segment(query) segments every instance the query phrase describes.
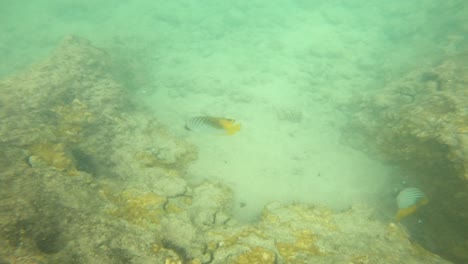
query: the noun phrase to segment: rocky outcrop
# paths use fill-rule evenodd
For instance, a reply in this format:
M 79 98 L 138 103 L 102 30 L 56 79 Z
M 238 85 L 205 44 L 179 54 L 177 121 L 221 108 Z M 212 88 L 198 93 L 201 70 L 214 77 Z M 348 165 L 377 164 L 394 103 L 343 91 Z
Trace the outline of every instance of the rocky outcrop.
M 376 149 L 378 154 L 383 156 L 387 159 L 419 169 L 443 167 L 461 179 L 468 180 L 468 66 L 462 59 L 445 61 L 436 66 L 423 68 L 410 72 L 403 78 L 387 85 L 384 89 L 367 96 L 362 97 L 351 105 L 351 120 L 346 130 L 354 136 L 349 138 L 351 144 L 369 146 Z M 356 142 L 354 138 L 359 138 L 362 142 Z
M 348 143 L 375 156 L 395 164 L 407 171 L 407 180 L 417 185 L 428 192 L 430 203 L 424 217 L 428 220 L 423 231 L 433 242 L 423 241 L 425 245 L 440 253 L 462 262 L 468 262 L 468 257 L 465 253 L 468 249 L 466 242 L 468 238 L 464 230 L 468 230 L 468 213 L 463 209 L 468 202 L 468 65 L 463 57 L 453 57 L 432 66 L 423 66 L 388 84 L 383 88 L 361 97 L 347 107 L 350 120 L 344 131 L 344 137 Z

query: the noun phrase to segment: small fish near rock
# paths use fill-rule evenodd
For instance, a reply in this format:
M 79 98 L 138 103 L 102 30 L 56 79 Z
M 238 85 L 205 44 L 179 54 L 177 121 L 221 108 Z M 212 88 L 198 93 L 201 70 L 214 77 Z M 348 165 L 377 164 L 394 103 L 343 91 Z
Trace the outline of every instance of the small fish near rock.
M 426 205 L 429 201 L 426 195 L 419 188 L 413 187 L 409 187 L 400 191 L 397 197 L 398 212 L 395 217 L 395 219 L 397 222 L 407 216 L 412 214 L 419 208 L 424 205 Z
M 232 135 L 236 133 L 241 130 L 241 125 L 234 120 L 235 119 L 230 119 L 221 117 L 203 116 L 198 116 L 190 118 L 186 123 L 185 129 L 196 132 L 215 130 L 224 131 L 228 135 Z

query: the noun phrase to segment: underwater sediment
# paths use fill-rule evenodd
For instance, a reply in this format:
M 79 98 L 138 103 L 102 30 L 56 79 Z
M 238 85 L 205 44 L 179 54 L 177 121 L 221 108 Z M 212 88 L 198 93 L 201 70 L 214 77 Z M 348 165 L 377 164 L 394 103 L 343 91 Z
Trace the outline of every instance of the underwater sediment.
M 349 121 L 344 133 L 348 143 L 377 157 L 397 165 L 405 171 L 407 181 L 417 185 L 428 194 L 429 200 L 427 207 L 418 217 L 425 223 L 418 226 L 408 223 L 410 231 L 414 226 L 415 240 L 431 250 L 461 263 L 468 263 L 468 212 L 466 208 L 468 200 L 468 67 L 465 56 L 450 56 L 431 65 L 423 65 L 388 83 L 383 88 L 364 95 L 348 105 Z
M 256 223 L 241 223 L 232 218 L 232 191 L 221 183 L 207 182 L 192 187 L 185 179 L 185 169 L 197 156 L 196 148 L 189 143 L 173 135 L 160 124 L 154 116 L 137 107 L 128 99 L 129 89 L 117 79 L 112 57 L 86 40 L 72 36 L 66 38 L 57 50 L 48 58 L 24 71 L 0 80 L 0 116 L 2 120 L 0 143 L 0 263 L 274 263 L 445 263 L 449 262 L 411 242 L 402 226 L 394 223 L 385 223 L 375 220 L 370 209 L 357 206 L 341 212 L 299 203 L 293 204 L 272 203 L 266 206 Z

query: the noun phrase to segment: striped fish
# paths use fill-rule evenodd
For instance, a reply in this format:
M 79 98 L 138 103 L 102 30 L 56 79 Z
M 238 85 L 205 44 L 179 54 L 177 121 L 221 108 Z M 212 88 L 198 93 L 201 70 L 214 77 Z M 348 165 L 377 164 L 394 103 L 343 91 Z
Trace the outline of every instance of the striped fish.
M 405 217 L 413 213 L 420 207 L 428 203 L 428 199 L 426 195 L 419 189 L 415 187 L 409 187 L 404 189 L 398 194 L 397 199 L 398 211 L 395 217 L 395 221 L 399 221 Z
M 220 117 L 204 116 L 196 116 L 198 117 L 193 117 L 189 119 L 186 123 L 185 128 L 190 131 L 200 131 L 204 130 L 211 129 L 221 130 L 225 132 L 229 135 L 233 135 L 239 131 L 241 127 L 235 120 Z

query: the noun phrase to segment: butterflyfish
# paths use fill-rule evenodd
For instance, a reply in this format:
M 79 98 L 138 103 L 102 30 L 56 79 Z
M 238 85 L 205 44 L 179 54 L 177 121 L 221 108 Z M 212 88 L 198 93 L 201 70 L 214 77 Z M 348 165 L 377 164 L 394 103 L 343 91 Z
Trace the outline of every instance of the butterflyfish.
M 220 117 L 204 116 L 196 116 L 198 117 L 193 117 L 189 119 L 186 123 L 185 128 L 191 131 L 199 131 L 207 129 L 214 129 L 224 131 L 228 135 L 232 135 L 236 133 L 241 129 L 241 125 L 233 119 L 224 118 Z
M 419 189 L 415 187 L 409 187 L 400 191 L 397 197 L 398 212 L 395 217 L 395 221 L 399 221 L 405 217 L 415 212 L 419 208 L 424 205 L 428 203 L 428 199 L 426 195 Z

